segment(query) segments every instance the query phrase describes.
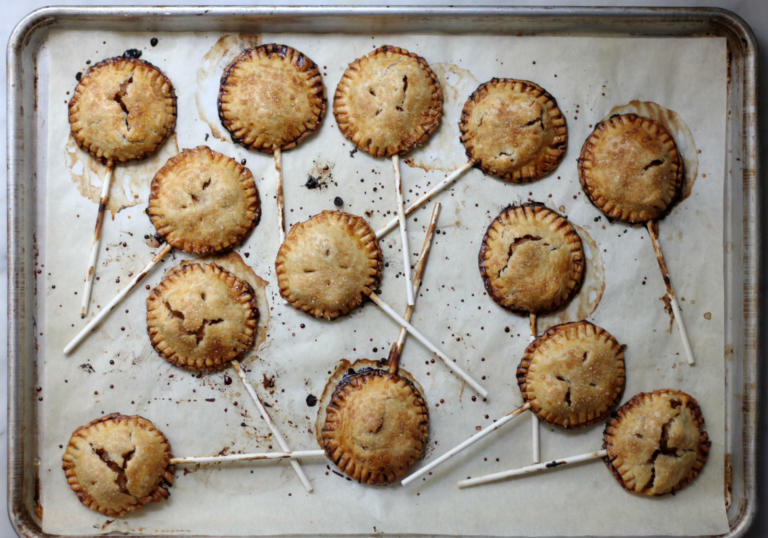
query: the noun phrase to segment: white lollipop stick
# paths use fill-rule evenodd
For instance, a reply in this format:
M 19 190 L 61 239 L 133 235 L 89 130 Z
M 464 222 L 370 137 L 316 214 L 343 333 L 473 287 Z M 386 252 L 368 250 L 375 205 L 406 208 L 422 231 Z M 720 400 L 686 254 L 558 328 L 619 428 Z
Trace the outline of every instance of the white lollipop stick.
M 318 457 L 326 456 L 323 450 L 316 449 L 310 450 L 283 452 L 275 452 L 240 454 L 235 454 L 219 456 L 189 457 L 170 458 L 170 464 L 175 465 L 204 464 L 227 462 L 256 461 L 261 460 L 289 459 L 294 460 L 303 458 Z
M 410 249 L 407 235 L 406 224 L 406 219 L 404 211 L 404 206 L 400 170 L 399 155 L 392 155 L 392 163 L 394 171 L 394 178 L 397 203 L 397 218 L 399 223 L 403 261 L 403 268 L 406 291 L 407 305 L 414 306 L 414 294 L 411 280 L 410 257 Z
M 274 160 L 277 177 L 276 178 L 277 213 L 279 228 L 280 245 L 284 242 L 285 236 L 284 198 L 283 190 L 282 169 L 282 156 L 280 147 L 274 150 Z
M 493 482 L 512 477 L 530 474 L 570 464 L 574 464 L 602 458 L 607 455 L 607 451 L 603 449 L 593 452 L 569 457 L 509 470 L 490 474 L 474 478 L 465 479 L 458 482 L 458 488 L 465 488 Z
M 431 351 L 436 354 L 444 363 L 464 380 L 474 390 L 483 397 L 487 398 L 487 391 L 476 381 L 459 367 L 454 360 L 441 351 L 413 326 L 399 315 L 386 303 L 374 293 L 370 293 L 369 298 L 381 309 L 404 328 L 415 338 Z
M 401 484 L 405 486 L 453 456 L 457 454 L 499 428 L 514 418 L 530 408 L 530 403 L 526 403 L 505 415 L 442 455 L 402 480 Z
M 654 221 L 649 221 L 646 223 L 653 246 L 664 283 L 666 289 L 666 293 L 670 300 L 671 306 L 680 337 L 682 341 L 685 354 L 689 365 L 695 365 L 695 360 L 679 305 L 672 287 L 671 281 L 664 257 L 661 248 L 657 233 L 657 227 L 658 223 Z
M 114 167 L 110 161 L 104 178 L 98 206 L 96 222 L 94 228 L 94 234 L 84 286 L 81 307 L 81 318 L 85 318 L 87 314 L 95 275 L 96 265 L 100 248 L 101 238 L 101 234 L 106 206 L 109 199 L 109 193 L 112 180 Z
M 94 328 L 100 324 L 103 320 L 125 297 L 173 248 L 170 244 L 166 243 L 163 247 L 141 271 L 137 273 L 125 288 L 121 291 L 66 345 L 63 351 L 65 355 L 70 353 Z
M 247 391 L 249 395 L 258 408 L 261 415 L 267 424 L 273 435 L 284 452 L 290 452 L 290 449 L 284 438 L 270 417 L 257 394 L 245 375 L 238 361 L 233 359 L 232 365 Z M 313 488 L 302 468 L 296 460 L 292 458 L 291 465 L 305 488 L 307 492 L 312 492 Z
M 451 185 L 476 163 L 469 161 L 452 172 L 438 184 L 408 206 L 404 211 L 405 215 L 409 215 Z M 376 238 L 382 237 L 398 226 L 398 218 L 394 218 L 383 227 L 376 232 Z
M 540 462 L 540 430 L 538 417 L 534 414 L 531 414 L 532 419 L 531 423 L 532 427 L 532 461 L 534 464 Z M 529 317 L 531 332 L 530 340 L 532 341 L 536 339 L 538 333 L 537 326 L 537 315 L 530 312 Z

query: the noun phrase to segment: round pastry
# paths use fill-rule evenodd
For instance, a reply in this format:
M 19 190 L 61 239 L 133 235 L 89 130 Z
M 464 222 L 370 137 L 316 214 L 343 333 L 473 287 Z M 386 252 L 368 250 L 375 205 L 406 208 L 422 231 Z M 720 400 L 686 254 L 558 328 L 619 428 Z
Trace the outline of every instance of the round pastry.
M 156 173 L 151 185 L 148 213 L 157 231 L 173 247 L 192 253 L 203 255 L 215 254 L 239 244 L 251 231 L 260 217 L 260 207 L 259 194 L 251 172 L 236 161 L 204 146 L 200 146 L 193 149 L 186 149 L 172 158 Z
M 323 82 L 317 65 L 300 52 L 286 45 L 274 44 L 264 44 L 245 50 L 226 68 L 221 80 L 218 101 L 219 117 L 234 141 L 250 149 L 271 153 L 278 149 L 284 150 L 291 149 L 320 127 L 327 106 Z
M 408 373 L 400 369 L 397 375 L 378 368 L 358 366 L 372 361 L 361 360 L 355 363 L 356 371 L 347 367 L 346 374 L 336 386 L 322 416 L 318 414 L 317 432 L 319 441 L 329 458 L 336 463 L 341 470 L 357 481 L 370 485 L 386 484 L 394 482 L 403 476 L 414 463 L 422 456 L 429 433 L 429 418 L 428 409 L 420 388 Z
M 628 491 L 650 496 L 662 495 L 676 492 L 696 478 L 706 461 L 710 445 L 709 439 L 704 427 L 704 420 L 696 400 L 684 392 L 665 389 L 647 393 L 637 394 L 621 407 L 607 423 L 604 434 L 604 447 L 608 454 L 604 461 L 619 483 Z
M 176 119 L 176 97 L 171 82 L 159 69 L 145 61 L 128 57 L 117 57 L 107 59 L 92 66 L 80 80 L 69 103 L 69 120 L 73 137 L 81 148 L 95 157 L 113 162 L 123 162 L 142 158 L 154 152 L 174 130 Z
M 382 254 L 374 232 L 363 218 L 343 212 L 324 211 L 319 214 L 291 228 L 279 250 L 276 261 L 276 272 L 280 294 L 293 306 L 318 318 L 333 319 L 345 314 L 357 306 L 378 286 L 382 265 Z
M 148 332 L 152 345 L 159 354 L 174 365 L 197 371 L 215 370 L 227 366 L 230 361 L 241 356 L 253 346 L 259 315 L 253 290 L 249 284 L 215 264 L 183 263 L 169 271 L 158 285 L 151 291 L 147 300 L 147 318 Z
M 613 115 L 598 124 L 585 142 L 579 160 L 579 174 L 582 187 L 592 203 L 608 217 L 632 223 L 641 223 L 663 217 L 679 194 L 682 186 L 683 168 L 682 161 L 675 142 L 667 130 L 659 122 L 633 114 Z
M 465 103 L 460 120 L 461 140 L 465 146 L 468 157 L 486 173 L 513 183 L 530 182 L 551 173 L 559 164 L 567 150 L 567 128 L 566 121 L 554 98 L 537 84 L 522 80 L 494 78 L 478 87 Z
M 566 428 L 581 427 L 604 419 L 618 403 L 625 384 L 624 348 L 611 334 L 587 321 L 579 321 L 554 326 L 537 338 L 527 347 L 517 371 L 517 379 L 524 400 L 530 404 L 532 410 L 541 420 Z
M 119 517 L 138 509 L 150 502 L 169 497 L 168 487 L 173 483 L 173 467 L 170 463 L 171 449 L 164 435 L 148 420 L 139 416 L 127 416 L 115 413 L 100 418 L 76 429 L 73 433 L 62 457 L 63 468 L 69 485 L 84 505 L 109 517 Z
M 424 143 L 441 123 L 443 98 L 442 90 L 437 77 L 423 58 L 402 48 L 390 46 L 383 46 L 351 63 L 341 78 L 334 95 L 334 115 L 342 134 L 360 149 L 376 157 L 388 157 L 407 153 L 415 147 Z
M 557 309 L 570 299 L 578 289 L 583 279 L 585 260 L 581 241 L 577 232 L 566 218 L 538 203 L 532 202 L 517 206 L 509 206 L 492 222 L 485 233 L 479 255 L 479 267 L 487 292 L 498 304 L 517 313 L 526 314 L 532 313 L 541 314 Z

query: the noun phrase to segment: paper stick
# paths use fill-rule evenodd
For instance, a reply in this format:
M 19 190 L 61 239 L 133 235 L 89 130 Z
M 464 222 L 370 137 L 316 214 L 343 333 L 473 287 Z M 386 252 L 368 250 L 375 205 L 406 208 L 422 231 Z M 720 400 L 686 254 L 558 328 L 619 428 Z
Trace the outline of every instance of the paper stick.
M 163 247 L 141 271 L 137 273 L 125 288 L 121 291 L 67 344 L 63 351 L 65 355 L 70 353 L 91 331 L 103 321 L 106 317 L 125 297 L 173 248 L 170 244 L 166 243 Z
M 430 252 L 437 221 L 441 207 L 441 203 L 437 202 L 433 205 L 433 209 L 423 245 L 415 268 L 415 272 L 413 280 L 413 286 L 414 294 L 418 294 L 429 253 Z M 407 332 L 403 327 L 400 327 L 397 340 L 391 347 L 388 359 L 388 371 L 396 374 L 399 366 L 399 360 L 402 350 Z M 406 307 L 404 318 L 409 323 L 415 307 L 410 305 Z
M 532 463 L 540 463 L 540 427 L 538 417 L 533 413 L 531 414 L 532 419 L 531 423 L 532 427 Z M 530 313 L 529 317 L 531 333 L 531 341 L 535 340 L 538 334 L 537 325 L 537 315 L 534 313 Z
M 412 213 L 452 184 L 468 170 L 474 166 L 474 161 L 469 161 L 452 172 L 438 184 L 408 206 L 404 211 L 406 216 Z M 383 228 L 379 229 L 376 233 L 377 238 L 381 238 L 398 226 L 398 218 L 396 217 L 388 222 Z
M 107 170 L 104 178 L 98 206 L 93 239 L 83 291 L 83 296 L 81 306 L 81 318 L 85 318 L 88 311 L 98 257 L 102 234 L 103 221 L 107 203 L 109 199 L 109 193 L 113 175 L 114 167 L 111 161 L 107 165 Z
M 270 417 L 253 387 L 245 375 L 238 360 L 233 360 L 232 365 L 254 403 L 255 403 L 263 419 L 264 419 L 273 435 L 284 452 L 290 452 L 290 449 L 284 438 Z M 312 492 L 313 488 L 306 475 L 296 459 L 291 459 L 291 465 L 308 493 Z
M 465 488 L 498 481 L 507 478 L 529 474 L 566 465 L 584 462 L 602 458 L 607 455 L 607 451 L 604 449 L 589 453 L 532 465 L 500 472 L 490 474 L 479 477 L 466 479 L 458 482 L 458 488 Z
M 403 257 L 403 270 L 406 290 L 407 306 L 414 306 L 414 294 L 411 280 L 410 257 L 410 249 L 407 235 L 406 224 L 406 219 L 404 211 L 404 206 L 400 171 L 399 156 L 393 154 L 392 159 L 397 206 L 397 217 L 400 229 L 402 253 Z
M 685 354 L 689 365 L 695 365 L 695 360 L 678 302 L 674 293 L 665 260 L 663 255 L 658 237 L 657 221 L 649 221 L 646 223 L 653 246 L 664 283 L 666 289 L 666 293 L 669 298 L 673 312 L 675 322 L 678 328 L 679 334 L 682 341 Z
M 514 418 L 530 408 L 530 403 L 526 403 L 505 415 L 442 455 L 402 480 L 401 484 L 405 486 L 453 456 L 457 454 L 499 428 Z
M 476 381 L 459 367 L 456 362 L 441 351 L 413 326 L 397 314 L 390 306 L 374 293 L 370 293 L 369 298 L 381 309 L 394 320 L 407 330 L 409 333 L 431 351 L 436 354 L 442 359 L 444 363 L 465 381 L 474 390 L 483 397 L 487 398 L 487 391 Z
M 216 456 L 192 457 L 179 457 L 170 459 L 170 464 L 174 465 L 205 464 L 227 462 L 254 461 L 263 460 L 290 459 L 294 460 L 303 458 L 318 457 L 325 456 L 325 451 L 318 449 L 313 450 L 306 450 L 300 451 L 255 453 L 241 454 L 235 454 Z
M 282 156 L 280 147 L 274 150 L 274 159 L 276 174 L 277 215 L 278 219 L 279 229 L 280 244 L 284 243 L 285 235 L 284 199 L 283 189 L 282 166 Z

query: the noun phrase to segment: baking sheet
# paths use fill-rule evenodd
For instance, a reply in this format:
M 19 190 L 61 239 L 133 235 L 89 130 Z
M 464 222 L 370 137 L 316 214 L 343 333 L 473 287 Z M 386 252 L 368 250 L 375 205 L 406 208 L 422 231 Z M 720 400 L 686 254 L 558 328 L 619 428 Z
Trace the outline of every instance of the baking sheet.
M 42 200 L 48 217 L 42 252 L 45 322 L 39 342 L 43 351 L 40 393 L 41 499 L 44 531 L 83 534 L 105 531 L 254 534 L 298 533 L 581 534 L 714 534 L 728 531 L 723 500 L 723 189 L 726 83 L 726 40 L 719 38 L 526 38 L 503 36 L 328 35 L 227 36 L 211 33 L 165 35 L 79 31 L 51 33 L 40 55 L 49 77 L 47 182 Z M 79 295 L 83 270 L 71 259 L 86 258 L 95 207 L 75 185 L 88 160 L 67 141 L 66 106 L 78 73 L 90 62 L 135 48 L 170 77 L 179 96 L 178 140 L 170 140 L 163 153 L 203 143 L 245 162 L 257 179 L 264 209 L 261 223 L 239 252 L 270 285 L 272 318 L 267 340 L 246 367 L 293 448 L 314 448 L 314 408 L 307 406 L 308 394 L 319 396 L 334 364 L 341 358 L 383 358 L 398 329 L 370 304 L 339 321 L 322 323 L 290 309 L 275 298 L 273 262 L 277 246 L 272 159 L 221 140 L 214 101 L 220 70 L 241 46 L 257 41 L 287 43 L 307 53 L 321 68 L 329 97 L 348 62 L 378 45 L 395 44 L 422 54 L 440 77 L 446 99 L 442 127 L 403 169 L 406 200 L 414 198 L 465 160 L 456 123 L 462 104 L 477 84 L 499 75 L 535 80 L 555 96 L 568 121 L 570 147 L 562 164 L 552 176 L 530 185 L 512 186 L 472 170 L 440 199 L 445 206 L 413 321 L 489 389 L 489 402 L 479 400 L 416 342 L 407 343 L 402 363 L 424 385 L 431 412 L 430 460 L 521 402 L 513 374 L 527 341 L 528 321 L 498 308 L 484 293 L 475 256 L 487 225 L 506 204 L 534 199 L 566 213 L 579 228 L 591 261 L 587 284 L 567 311 L 540 322 L 540 331 L 555 322 L 588 316 L 627 345 L 628 380 L 624 400 L 637 392 L 663 387 L 681 388 L 699 398 L 713 443 L 709 461 L 698 481 L 672 498 L 646 499 L 625 494 L 600 462 L 464 492 L 454 488 L 458 478 L 530 463 L 530 417 L 524 417 L 438 470 L 429 480 L 414 488 L 369 488 L 336 475 L 329 462 L 304 463 L 316 491 L 306 495 L 287 463 L 178 471 L 171 499 L 115 521 L 83 508 L 67 486 L 59 466 L 62 448 L 74 428 L 106 412 L 138 413 L 154 421 L 168 437 L 177 456 L 270 449 L 271 437 L 236 380 L 226 385 L 227 372 L 199 377 L 165 364 L 151 349 L 144 326 L 144 289 L 131 296 L 73 356 L 64 359 L 60 349 L 79 329 Z M 585 198 L 578 185 L 575 162 L 583 139 L 611 108 L 635 99 L 658 102 L 678 113 L 691 128 L 698 152 L 699 176 L 690 195 L 661 225 L 661 238 L 699 364 L 686 367 L 680 343 L 658 298 L 665 292 L 645 229 L 608 223 Z M 366 215 L 376 229 L 392 217 L 391 163 L 357 152 L 341 137 L 330 112 L 319 134 L 283 156 L 288 224 L 332 207 L 335 196 L 343 197 L 345 210 Z M 93 304 L 104 304 L 153 254 L 145 236 L 155 233 L 143 212 L 152 171 L 138 164 L 116 170 L 114 191 L 122 188 L 128 205 L 107 222 Z M 597 449 L 603 428 L 565 433 L 542 427 L 542 458 L 547 459 Z M 398 234 L 389 234 L 382 243 L 387 266 L 381 285 L 383 298 L 400 310 L 404 308 Z M 409 233 L 414 252 L 422 242 L 428 207 L 410 219 Z M 50 59 L 56 50 L 78 50 L 71 57 Z M 309 175 L 320 179 L 320 189 L 304 187 Z M 147 282 L 153 286 L 162 276 L 157 270 Z M 66 238 L 83 237 L 80 247 Z M 98 190 L 99 178 L 88 175 Z

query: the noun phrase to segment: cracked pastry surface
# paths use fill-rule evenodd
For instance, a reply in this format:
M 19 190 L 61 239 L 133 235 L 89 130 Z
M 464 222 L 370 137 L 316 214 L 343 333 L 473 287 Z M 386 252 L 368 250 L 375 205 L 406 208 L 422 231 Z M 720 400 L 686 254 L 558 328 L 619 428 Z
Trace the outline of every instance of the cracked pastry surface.
M 72 134 L 80 148 L 97 158 L 115 162 L 123 162 L 142 158 L 154 152 L 174 130 L 176 121 L 176 96 L 170 80 L 158 69 L 148 62 L 134 58 L 116 57 L 107 59 L 94 65 L 82 76 L 69 103 L 69 120 Z
M 710 445 L 700 408 L 694 398 L 681 391 L 665 389 L 636 395 L 623 405 L 607 423 L 604 435 L 604 446 L 608 454 L 604 460 L 614 476 L 627 491 L 650 496 L 662 495 L 676 492 L 696 478 L 706 461 Z
M 555 99 L 541 87 L 530 81 L 494 78 L 478 87 L 464 104 L 460 121 L 461 141 L 465 146 L 468 157 L 486 173 L 513 183 L 530 182 L 551 173 L 559 164 L 567 150 L 567 125 Z
M 571 223 L 564 217 L 541 204 L 532 202 L 517 206 L 509 206 L 490 224 L 484 236 L 479 255 L 479 267 L 486 289 L 493 300 L 503 307 L 522 314 L 549 312 L 560 307 L 575 294 L 583 280 L 585 261 L 581 240 Z
M 76 429 L 73 433 L 62 457 L 63 468 L 68 484 L 85 506 L 110 517 L 120 517 L 153 501 L 161 500 L 169 496 L 168 486 L 173 483 L 173 467 L 170 463 L 171 453 L 170 446 L 165 437 L 149 420 L 139 416 L 127 416 L 115 413 L 100 418 Z
M 212 150 L 204 145 L 191 149 L 186 149 L 166 162 L 153 178 L 148 209 L 148 214 L 159 234 L 175 248 L 201 255 L 214 254 L 239 244 L 251 231 L 260 217 L 260 207 L 259 194 L 251 172 L 235 160 Z
M 292 227 L 279 249 L 276 260 L 276 272 L 280 294 L 294 307 L 318 318 L 333 319 L 345 314 L 357 306 L 378 286 L 382 263 L 382 254 L 374 232 L 363 218 L 348 213 L 336 211 L 325 211 Z
M 249 350 L 254 343 L 259 313 L 256 305 L 254 292 L 249 284 L 215 264 L 183 263 L 169 271 L 158 285 L 151 291 L 147 300 L 147 320 L 148 332 L 152 345 L 159 354 L 174 365 L 196 371 L 215 370 L 223 367 Z
M 293 148 L 320 127 L 327 107 L 324 87 L 320 73 L 315 63 L 299 51 L 285 45 L 275 44 L 264 44 L 245 50 L 226 68 L 221 80 L 218 101 L 218 111 L 222 123 L 232 136 L 233 141 L 251 149 L 269 153 L 277 149 L 285 150 Z
M 623 354 L 624 347 L 607 331 L 587 321 L 579 321 L 554 326 L 537 338 L 527 347 L 517 371 L 517 378 L 524 400 L 531 404 L 531 410 L 542 420 L 566 428 L 579 427 L 603 420 L 618 403 L 625 384 L 625 366 Z
M 383 46 L 351 63 L 344 73 L 336 89 L 334 97 L 334 115 L 342 134 L 360 149 L 376 157 L 388 157 L 407 153 L 417 146 L 423 144 L 438 127 L 442 117 L 443 94 L 438 78 L 423 58 L 402 48 L 390 46 Z
M 321 419 L 319 413 L 317 426 L 318 440 L 328 456 L 344 472 L 357 481 L 370 485 L 388 484 L 400 479 L 422 455 L 429 434 L 429 418 L 427 406 L 420 390 L 407 372 L 401 370 L 399 376 L 378 368 L 364 367 L 356 371 L 350 370 L 337 385 Z
M 579 175 L 582 188 L 594 205 L 609 217 L 632 223 L 641 223 L 663 217 L 679 194 L 682 186 L 683 164 L 675 142 L 664 126 L 654 120 L 632 114 L 614 115 L 597 125 L 584 144 L 579 160 Z

